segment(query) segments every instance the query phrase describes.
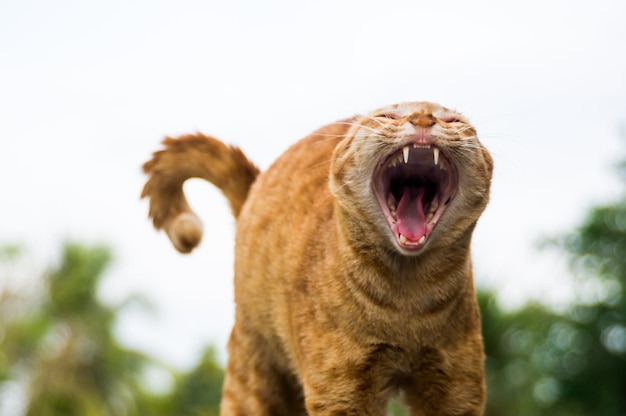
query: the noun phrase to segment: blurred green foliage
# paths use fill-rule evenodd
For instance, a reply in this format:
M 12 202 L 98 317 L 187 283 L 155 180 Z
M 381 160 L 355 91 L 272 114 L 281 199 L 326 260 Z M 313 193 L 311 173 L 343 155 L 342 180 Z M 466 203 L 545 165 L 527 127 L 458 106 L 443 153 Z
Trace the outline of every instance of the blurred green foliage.
M 36 292 L 5 288 L 0 294 L 0 404 L 10 398 L 6 396 L 21 391 L 25 392 L 19 412 L 29 416 L 171 415 L 217 415 L 223 376 L 212 349 L 208 349 L 197 366 L 188 373 L 180 374 L 145 355 L 122 346 L 114 337 L 114 327 L 117 314 L 123 306 L 112 307 L 101 302 L 96 295 L 104 271 L 111 262 L 111 252 L 105 247 L 87 247 L 76 244 L 65 244 L 58 266 L 49 271 L 39 280 L 45 287 Z M 170 374 L 174 382 L 170 391 L 158 395 L 143 387 L 149 384 L 145 377 L 151 367 L 156 367 Z M 19 256 L 20 249 L 12 246 L 0 250 L 0 258 L 4 273 L 11 269 L 7 266 Z M 0 411 L 13 412 L 17 409 L 4 409 L 0 405 Z
M 544 244 L 544 248 L 556 248 L 569 256 L 576 299 L 564 312 L 557 313 L 539 305 L 529 305 L 515 312 L 505 313 L 499 308 L 493 295 L 484 293 L 480 295 L 487 362 L 489 392 L 488 415 L 529 415 L 572 416 L 585 415 L 626 416 L 626 297 L 624 291 L 626 283 L 626 193 L 615 203 L 591 208 L 583 222 L 573 232 Z M 620 173 L 624 178 L 626 163 L 620 164 Z
M 221 399 L 221 388 L 224 376 L 223 370 L 217 363 L 214 348 L 207 348 L 200 361 L 190 372 L 181 376 L 175 386 L 170 396 L 171 407 L 169 412 L 163 414 L 174 415 L 203 416 L 217 416 L 219 413 L 219 403 Z

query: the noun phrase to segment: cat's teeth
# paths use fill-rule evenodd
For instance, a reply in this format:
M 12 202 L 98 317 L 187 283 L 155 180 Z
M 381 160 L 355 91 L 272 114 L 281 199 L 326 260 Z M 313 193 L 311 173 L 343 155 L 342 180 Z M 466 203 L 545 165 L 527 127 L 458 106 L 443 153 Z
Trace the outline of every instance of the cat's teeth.
M 399 235 L 399 240 L 401 244 L 407 244 L 408 240 L 404 235 L 400 234 Z M 422 245 L 425 243 L 426 239 L 426 235 L 424 235 L 417 241 L 417 245 Z M 414 245 L 415 244 L 414 242 L 410 245 Z
M 437 198 L 434 198 L 431 202 L 430 206 L 429 207 L 428 213 L 426 217 L 426 223 L 430 223 L 434 216 L 439 206 L 439 202 Z
M 439 149 L 436 147 L 434 147 L 433 150 L 434 164 L 437 165 L 438 165 L 439 157 Z
M 408 164 L 409 152 L 409 146 L 404 146 L 403 149 L 403 155 L 405 165 L 407 162 Z
M 439 206 L 439 202 L 437 198 L 433 198 L 433 199 L 429 208 L 429 212 L 431 213 L 435 213 Z
M 387 202 L 390 213 L 395 220 L 396 218 L 396 214 L 395 199 L 391 193 L 390 192 Z

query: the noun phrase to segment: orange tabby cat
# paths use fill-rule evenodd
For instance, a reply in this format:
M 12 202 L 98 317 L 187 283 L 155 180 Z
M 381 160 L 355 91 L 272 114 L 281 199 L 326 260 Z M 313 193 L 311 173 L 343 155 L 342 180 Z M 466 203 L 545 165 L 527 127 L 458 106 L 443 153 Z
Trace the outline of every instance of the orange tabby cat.
M 200 222 L 185 200 L 181 184 L 190 177 L 202 177 L 219 187 L 229 201 L 237 223 L 235 273 L 236 320 L 229 343 L 229 354 L 221 408 L 221 415 L 384 415 L 388 400 L 400 390 L 413 415 L 482 415 L 485 401 L 484 355 L 471 269 L 470 242 L 475 224 L 487 204 L 493 165 L 491 157 L 478 140 L 474 129 L 461 114 L 430 102 L 398 104 L 322 128 L 291 147 L 262 175 L 240 150 L 201 134 L 165 139 L 164 146 L 143 168 L 150 176 L 142 195 L 150 198 L 150 214 L 156 227 L 164 229 L 177 249 L 187 253 L 199 243 L 202 234 Z

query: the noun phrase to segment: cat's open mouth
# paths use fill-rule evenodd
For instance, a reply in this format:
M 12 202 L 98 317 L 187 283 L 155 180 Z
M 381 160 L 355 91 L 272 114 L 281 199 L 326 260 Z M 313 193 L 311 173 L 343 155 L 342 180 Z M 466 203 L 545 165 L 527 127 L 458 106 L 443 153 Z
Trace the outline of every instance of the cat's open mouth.
M 391 154 L 380 163 L 374 175 L 374 191 L 379 204 L 401 248 L 411 251 L 419 250 L 423 247 L 457 191 L 458 183 L 456 168 L 444 151 L 433 145 L 408 144 Z

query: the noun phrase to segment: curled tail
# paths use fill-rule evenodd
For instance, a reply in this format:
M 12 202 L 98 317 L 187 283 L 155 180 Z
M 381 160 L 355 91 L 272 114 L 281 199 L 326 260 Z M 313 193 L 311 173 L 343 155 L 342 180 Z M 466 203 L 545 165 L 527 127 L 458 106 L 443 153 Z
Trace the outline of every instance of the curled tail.
M 202 236 L 202 224 L 199 218 L 190 208 L 183 192 L 183 183 L 190 178 L 200 178 L 209 181 L 221 190 L 228 200 L 234 217 L 237 218 L 246 199 L 250 188 L 259 173 L 259 169 L 247 158 L 239 148 L 227 145 L 217 139 L 199 134 L 173 138 L 167 137 L 163 142 L 165 149 L 155 152 L 150 160 L 143 165 L 144 172 L 150 176 L 140 196 L 149 198 L 150 202 L 149 214 L 156 229 L 164 229 L 176 249 L 183 253 L 188 253 L 199 244 Z

